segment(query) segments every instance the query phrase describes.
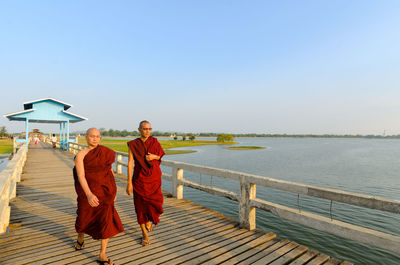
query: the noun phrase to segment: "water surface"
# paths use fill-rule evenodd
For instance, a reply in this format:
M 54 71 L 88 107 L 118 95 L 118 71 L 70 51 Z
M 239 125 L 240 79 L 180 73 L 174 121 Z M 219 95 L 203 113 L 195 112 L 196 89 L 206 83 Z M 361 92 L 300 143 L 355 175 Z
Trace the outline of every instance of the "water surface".
M 221 146 L 206 146 L 179 148 L 183 150 L 195 150 L 198 152 L 182 155 L 172 155 L 165 157 L 165 159 L 234 170 L 285 180 L 307 184 L 399 200 L 400 196 L 400 140 L 374 139 L 280 139 L 258 138 L 236 138 L 240 145 L 252 145 L 265 147 L 267 149 L 249 150 L 228 150 Z M 283 220 L 261 210 L 257 210 L 257 228 L 278 233 L 278 237 L 290 239 L 332 256 L 359 264 L 400 264 L 400 256 L 393 253 L 348 240 Z M 399 215 L 333 202 L 333 218 L 354 224 L 393 234 L 400 235 L 400 217 Z M 236 219 L 237 219 L 238 203 L 185 187 L 184 197 Z M 282 192 L 263 187 L 257 185 L 257 197 L 263 199 L 292 207 L 297 209 L 297 194 Z M 191 180 L 218 187 L 238 193 L 239 185 L 237 181 L 206 176 L 202 176 L 198 173 L 184 172 L 184 177 Z M 329 217 L 330 201 L 300 195 L 300 206 L 302 210 L 309 211 Z M 164 189 L 170 190 L 170 183 L 165 181 L 163 185 Z
M 0 172 L 6 167 L 9 160 L 8 161 L 8 156 L 0 156 Z

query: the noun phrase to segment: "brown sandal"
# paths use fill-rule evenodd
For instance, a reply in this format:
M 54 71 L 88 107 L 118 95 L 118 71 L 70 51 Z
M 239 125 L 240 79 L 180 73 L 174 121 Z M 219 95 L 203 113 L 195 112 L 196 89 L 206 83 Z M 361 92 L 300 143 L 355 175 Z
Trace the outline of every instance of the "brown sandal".
M 109 265 L 114 264 L 110 262 L 113 262 L 109 259 L 105 261 L 97 260 L 95 261 L 99 264 L 104 265 L 108 264 Z
M 84 241 L 81 242 L 81 243 L 77 240 L 75 245 L 75 249 L 76 251 L 81 250 L 83 250 L 85 246 L 84 243 Z M 77 247 L 78 245 L 79 247 L 80 248 Z
M 142 243 L 141 241 L 142 246 L 146 246 L 150 245 L 150 243 L 149 239 L 146 240 L 142 238 Z

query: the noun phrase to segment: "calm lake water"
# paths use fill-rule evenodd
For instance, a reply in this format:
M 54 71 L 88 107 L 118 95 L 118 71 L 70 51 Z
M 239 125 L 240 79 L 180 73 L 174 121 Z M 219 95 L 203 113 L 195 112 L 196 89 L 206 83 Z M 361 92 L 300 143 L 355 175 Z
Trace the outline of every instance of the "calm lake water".
M 221 146 L 208 146 L 179 148 L 183 150 L 195 150 L 195 153 L 180 155 L 172 155 L 165 157 L 165 159 L 239 171 L 306 184 L 383 197 L 396 200 L 400 200 L 400 140 L 354 139 L 277 139 L 255 138 L 236 138 L 240 145 L 253 145 L 265 147 L 267 149 L 255 150 L 228 150 Z M 256 210 L 257 228 L 277 233 L 278 237 L 290 239 L 326 254 L 358 264 L 400 264 L 400 256 L 390 252 L 348 240 L 283 220 L 267 212 Z M 346 205 L 333 202 L 333 218 L 339 220 L 393 234 L 400 235 L 400 215 Z M 218 211 L 229 217 L 238 219 L 238 203 L 185 187 L 184 197 L 202 205 Z M 291 207 L 297 208 L 297 194 L 288 193 L 257 186 L 257 197 Z M 184 172 L 184 178 L 232 191 L 238 192 L 239 186 L 238 181 L 202 176 L 196 173 Z M 301 209 L 329 217 L 330 201 L 304 196 L 300 196 Z M 163 189 L 171 191 L 171 184 L 164 180 Z
M 9 160 L 8 159 L 8 155 L 7 157 L 1 156 L 0 157 L 0 172 L 6 167 Z

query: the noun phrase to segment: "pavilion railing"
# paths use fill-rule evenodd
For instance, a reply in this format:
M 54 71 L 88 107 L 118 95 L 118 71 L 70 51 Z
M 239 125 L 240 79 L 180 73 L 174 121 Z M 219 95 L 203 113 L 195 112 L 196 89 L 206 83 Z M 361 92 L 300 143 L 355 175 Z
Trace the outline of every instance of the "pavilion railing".
M 172 195 L 178 199 L 183 199 L 183 187 L 185 186 L 230 199 L 239 203 L 239 222 L 241 226 L 252 230 L 256 228 L 256 208 L 267 211 L 281 218 L 309 227 L 345 238 L 364 243 L 400 254 L 400 236 L 390 234 L 355 225 L 301 210 L 288 207 L 257 198 L 256 195 L 256 185 L 262 186 L 282 191 L 293 193 L 299 195 L 305 195 L 330 201 L 331 205 L 333 201 L 356 206 L 398 214 L 400 213 L 400 201 L 338 190 L 269 178 L 241 172 L 173 161 L 163 160 L 161 165 L 172 168 L 172 174 L 163 173 L 162 178 L 168 181 L 172 182 Z M 239 181 L 240 193 L 236 193 L 208 185 L 198 183 L 185 179 L 183 175 L 184 171 L 199 173 L 205 175 L 235 180 Z M 116 173 L 123 174 L 122 167 L 127 167 L 128 163 L 123 161 L 124 156 L 127 162 L 128 154 L 123 152 L 116 152 Z M 70 142 L 70 151 L 76 153 L 87 146 Z
M 8 163 L 5 169 L 0 172 L 0 233 L 6 232 L 9 224 L 10 218 L 10 210 L 9 201 L 16 197 L 16 187 L 18 182 L 20 182 L 22 170 L 26 160 L 27 155 L 26 148 L 26 143 L 22 143 L 24 144 L 20 145 L 18 151 L 14 154 L 12 159 Z
M 13 139 L 13 154 L 14 154 L 25 144 L 22 142 L 17 142 L 17 139 L 19 138 L 15 137 Z

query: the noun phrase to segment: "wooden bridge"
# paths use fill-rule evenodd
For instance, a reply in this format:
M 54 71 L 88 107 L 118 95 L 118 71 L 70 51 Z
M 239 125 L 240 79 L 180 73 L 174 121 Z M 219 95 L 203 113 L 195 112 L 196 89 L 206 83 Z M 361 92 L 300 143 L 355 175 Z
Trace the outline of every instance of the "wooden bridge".
M 126 231 L 110 239 L 107 255 L 118 264 L 273 264 L 351 264 L 345 261 L 340 261 L 296 243 L 281 239 L 275 233 L 240 228 L 237 222 L 185 199 L 178 200 L 165 191 L 164 211 L 160 223 L 150 235 L 151 245 L 144 247 L 140 245 L 141 233 L 136 218 L 132 198 L 125 194 L 125 177 L 117 175 L 118 194 L 116 202 L 116 207 Z M 0 264 L 93 264 L 97 258 L 100 242 L 86 237 L 86 249 L 76 252 L 73 247 L 76 237 L 74 226 L 76 214 L 76 196 L 72 178 L 73 154 L 53 149 L 41 142 L 38 146 L 31 143 L 20 182 L 17 187 L 17 196 L 10 201 L 11 213 L 9 231 L 0 235 Z

